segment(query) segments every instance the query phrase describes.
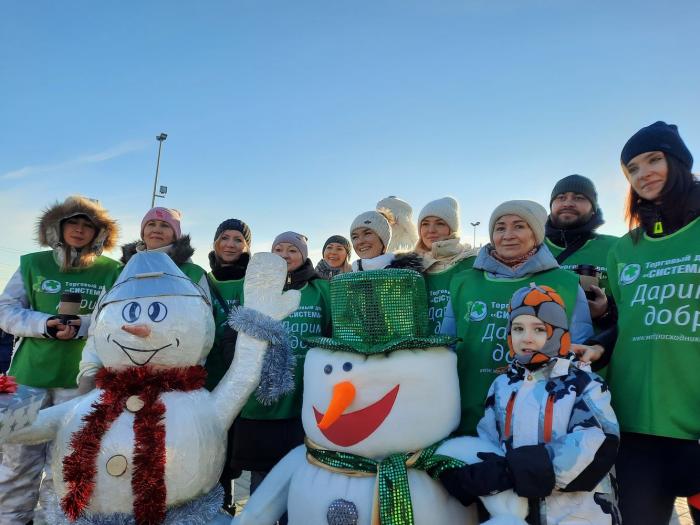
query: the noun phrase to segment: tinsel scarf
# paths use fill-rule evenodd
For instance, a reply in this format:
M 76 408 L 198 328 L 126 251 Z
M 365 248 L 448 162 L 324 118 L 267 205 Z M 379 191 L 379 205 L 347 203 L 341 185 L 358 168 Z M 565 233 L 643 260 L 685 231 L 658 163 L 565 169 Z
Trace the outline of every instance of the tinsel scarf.
M 166 512 L 165 461 L 165 428 L 164 419 L 166 408 L 160 398 L 160 393 L 172 391 L 189 391 L 203 388 L 207 372 L 200 366 L 159 370 L 146 366 L 118 371 L 107 368 L 100 370 L 96 377 L 97 387 L 103 390 L 99 400 L 92 404 L 92 411 L 83 417 L 84 426 L 72 435 L 70 445 L 73 452 L 63 459 L 63 475 L 69 489 L 60 503 L 69 520 L 75 521 L 88 505 L 93 494 L 97 469 L 96 463 L 103 437 L 113 423 L 124 411 L 128 397 L 137 395 L 145 405 L 135 413 L 133 428 L 135 436 L 132 477 L 131 484 L 134 497 L 134 515 L 137 525 L 156 525 L 162 523 Z

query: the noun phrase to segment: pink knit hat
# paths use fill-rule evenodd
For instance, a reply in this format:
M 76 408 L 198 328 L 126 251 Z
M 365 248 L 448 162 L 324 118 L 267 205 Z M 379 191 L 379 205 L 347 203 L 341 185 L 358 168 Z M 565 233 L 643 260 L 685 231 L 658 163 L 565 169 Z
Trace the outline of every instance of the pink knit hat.
M 175 239 L 179 239 L 181 236 L 181 228 L 180 224 L 181 218 L 181 214 L 178 210 L 161 207 L 154 207 L 148 211 L 142 220 L 141 225 L 141 238 L 143 238 L 144 228 L 147 222 L 151 220 L 158 220 L 166 222 L 173 230 L 175 234 Z

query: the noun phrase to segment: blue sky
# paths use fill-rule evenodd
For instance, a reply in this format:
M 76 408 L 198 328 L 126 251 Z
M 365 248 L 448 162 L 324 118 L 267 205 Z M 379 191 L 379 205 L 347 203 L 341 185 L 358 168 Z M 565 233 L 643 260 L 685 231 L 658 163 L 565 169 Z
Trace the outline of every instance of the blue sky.
M 619 167 L 619 152 L 626 139 L 640 127 L 660 119 L 676 123 L 690 148 L 700 158 L 699 43 L 697 36 L 700 2 L 676 2 L 547 0 L 319 1 L 180 1 L 66 2 L 9 0 L 0 4 L 0 216 L 0 286 L 17 267 L 19 254 L 38 249 L 32 237 L 35 218 L 48 203 L 76 192 L 99 199 L 121 222 L 123 243 L 137 238 L 140 219 L 149 206 L 157 151 L 156 134 L 165 131 L 160 183 L 169 186 L 167 198 L 158 201 L 184 213 L 183 231 L 192 233 L 196 261 L 204 266 L 215 228 L 223 218 L 240 217 L 251 225 L 254 251 L 267 250 L 276 233 L 291 229 L 307 234 L 315 257 L 328 235 L 346 232 L 353 217 L 393 193 L 412 203 L 415 215 L 427 201 L 449 194 L 460 200 L 464 235 L 471 240 L 469 221 L 487 222 L 491 210 L 504 199 L 527 198 L 546 204 L 555 180 L 575 172 L 595 180 L 608 222 L 601 231 L 623 234 L 622 206 L 626 185 Z M 488 238 L 483 226 L 477 232 L 477 243 Z

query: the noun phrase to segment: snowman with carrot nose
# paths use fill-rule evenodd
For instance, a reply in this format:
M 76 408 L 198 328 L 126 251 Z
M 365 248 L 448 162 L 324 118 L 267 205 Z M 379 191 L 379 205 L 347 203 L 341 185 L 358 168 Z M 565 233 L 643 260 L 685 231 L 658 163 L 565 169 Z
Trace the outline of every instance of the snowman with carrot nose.
M 478 461 L 477 452 L 501 453 L 499 447 L 474 437 L 445 440 L 460 422 L 460 402 L 455 353 L 447 347 L 454 341 L 450 337 L 428 334 L 427 300 L 423 278 L 412 270 L 386 269 L 337 275 L 331 282 L 331 306 L 334 336 L 308 338 L 310 348 L 305 361 L 302 418 L 307 442 L 288 453 L 272 470 L 234 521 L 234 525 L 269 525 L 287 512 L 290 525 L 443 525 L 479 523 L 474 505 L 466 507 L 443 488 L 439 480 L 442 473 Z M 526 502 L 509 491 L 482 499 L 492 516 L 491 524 L 525 524 Z
M 261 402 L 273 401 L 293 387 L 293 377 L 287 365 L 292 358 L 282 320 L 299 307 L 299 291 L 282 291 L 287 272 L 284 260 L 273 254 L 261 253 L 251 256 L 244 286 L 246 305 L 232 312 L 229 322 L 238 332 L 234 361 L 216 388 L 209 392 L 204 387 L 206 373 L 202 364 L 212 345 L 215 327 L 208 295 L 190 280 L 165 253 L 146 252 L 133 255 L 113 287 L 99 300 L 92 336 L 96 353 L 104 366 L 96 376 L 97 388 L 82 397 L 42 410 L 34 424 L 10 435 L 7 442 L 36 443 L 52 441 L 52 467 L 57 498 L 49 502 L 47 513 L 51 525 L 172 525 L 213 523 L 218 520 L 224 493 L 218 482 L 224 465 L 228 428 L 253 392 Z

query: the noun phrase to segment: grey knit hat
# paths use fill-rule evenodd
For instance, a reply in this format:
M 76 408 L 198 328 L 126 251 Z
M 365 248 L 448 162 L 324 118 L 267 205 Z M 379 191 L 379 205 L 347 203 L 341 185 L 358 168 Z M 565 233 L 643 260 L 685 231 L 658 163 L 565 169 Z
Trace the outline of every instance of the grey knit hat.
M 353 221 L 350 228 L 351 238 L 353 231 L 359 228 L 367 228 L 375 232 L 382 242 L 385 248 L 387 248 L 391 239 L 391 228 L 389 223 L 385 216 L 376 211 L 367 211 L 357 216 Z
M 550 208 L 552 203 L 558 195 L 569 192 L 571 192 L 584 195 L 592 204 L 594 210 L 598 210 L 597 194 L 595 186 L 591 180 L 583 176 L 577 174 L 573 174 L 563 178 L 556 183 L 552 191 L 550 198 Z
M 511 200 L 503 203 L 496 207 L 492 213 L 489 222 L 489 235 L 492 244 L 493 242 L 493 233 L 495 225 L 499 218 L 508 215 L 517 215 L 527 222 L 534 234 L 537 245 L 540 245 L 544 239 L 545 224 L 547 220 L 547 212 L 544 207 L 534 201 L 526 200 Z
M 450 228 L 451 232 L 458 235 L 460 227 L 459 210 L 459 205 L 456 199 L 448 196 L 430 202 L 424 206 L 419 215 L 417 223 L 419 228 L 422 220 L 427 217 L 432 216 L 438 217 L 446 222 Z
M 308 238 L 301 234 L 292 231 L 288 231 L 280 234 L 275 238 L 272 244 L 272 251 L 280 243 L 288 243 L 294 245 L 301 253 L 305 261 L 308 257 L 308 246 L 307 244 Z

